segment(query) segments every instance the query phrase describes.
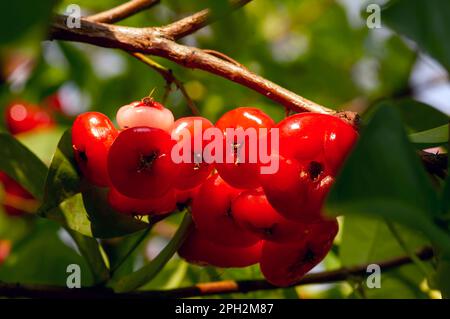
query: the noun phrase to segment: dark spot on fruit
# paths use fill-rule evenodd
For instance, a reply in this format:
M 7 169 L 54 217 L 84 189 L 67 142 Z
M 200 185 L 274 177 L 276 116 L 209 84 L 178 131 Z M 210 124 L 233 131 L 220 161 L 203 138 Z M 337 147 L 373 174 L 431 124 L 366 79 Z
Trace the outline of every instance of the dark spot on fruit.
M 78 153 L 80 158 L 83 162 L 87 162 L 88 160 L 88 158 L 86 152 L 82 151 L 78 151 L 80 152 Z
M 308 247 L 305 253 L 304 254 L 302 261 L 304 263 L 309 263 L 314 261 L 316 257 L 316 255 L 313 250 Z
M 231 219 L 234 219 L 232 211 L 231 205 L 230 205 L 227 210 L 226 212 L 226 216 Z
M 183 202 L 177 202 L 176 205 L 178 211 L 182 211 L 186 208 L 190 206 L 192 202 L 192 199 L 189 199 Z
M 158 153 L 155 151 L 148 155 L 144 155 L 142 153 L 138 165 L 137 172 L 140 173 L 150 169 L 152 165 L 154 160 L 158 157 Z
M 289 273 L 296 273 L 298 269 L 307 264 L 314 262 L 316 258 L 316 254 L 314 252 L 311 248 L 307 247 L 305 251 L 301 250 L 297 259 L 293 264 L 289 265 L 287 269 Z
M 318 178 L 323 171 L 324 169 L 323 165 L 320 163 L 315 161 L 311 161 L 309 165 L 308 170 L 311 180 L 314 180 Z
M 263 233 L 268 236 L 272 236 L 274 234 L 274 230 L 275 226 L 274 224 L 273 226 L 265 228 L 263 228 Z

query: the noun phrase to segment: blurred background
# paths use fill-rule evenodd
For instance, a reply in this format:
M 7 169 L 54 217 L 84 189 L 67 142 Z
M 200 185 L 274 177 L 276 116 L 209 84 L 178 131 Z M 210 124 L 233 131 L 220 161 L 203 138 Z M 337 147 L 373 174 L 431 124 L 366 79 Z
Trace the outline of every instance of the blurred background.
M 330 108 L 352 110 L 365 114 L 378 102 L 390 98 L 404 116 L 423 117 L 424 112 L 411 115 L 408 111 L 411 105 L 427 110 L 426 121 L 407 121 L 407 130 L 414 132 L 445 124 L 448 119 L 435 109 L 450 115 L 450 86 L 446 69 L 409 39 L 399 35 L 384 24 L 381 28 L 369 29 L 366 24 L 367 0 L 289 0 L 281 1 L 257 0 L 219 21 L 180 41 L 185 44 L 223 52 L 258 74 L 296 93 Z M 44 130 L 17 133 L 17 137 L 48 164 L 62 134 L 77 114 L 90 110 L 100 111 L 114 119 L 115 113 L 120 106 L 148 95 L 153 90 L 155 99 L 162 100 L 167 85 L 159 74 L 124 52 L 82 44 L 45 40 L 51 11 L 64 14 L 68 5 L 75 3 L 81 7 L 84 16 L 116 6 L 124 1 L 98 0 L 30 1 L 7 2 L 2 1 L 0 29 L 1 41 L 0 107 L 3 115 L 14 100 L 39 105 L 53 120 L 54 124 Z M 52 222 L 35 218 L 30 214 L 9 214 L 4 204 L 0 212 L 0 281 L 54 284 L 64 284 L 66 273 L 58 265 L 78 262 L 86 268 L 85 263 L 75 250 L 68 234 Z M 186 69 L 166 60 L 155 57 L 155 61 L 172 70 L 175 76 L 184 83 L 188 94 L 204 116 L 214 121 L 228 110 L 241 106 L 260 107 L 277 121 L 286 115 L 283 107 L 246 88 L 205 72 Z M 385 275 L 382 289 L 365 290 L 357 278 L 344 283 L 251 293 L 245 297 L 303 298 L 366 298 L 384 297 L 421 298 L 440 297 L 438 293 L 428 287 L 424 274 L 414 265 L 409 265 Z M 360 217 L 346 218 L 334 250 L 314 271 L 352 265 L 399 255 L 403 252 L 385 224 Z M 257 266 L 239 270 L 202 269 L 185 263 L 174 257 L 158 278 L 144 288 L 172 288 L 211 280 L 262 278 Z M 222 1 L 163 0 L 159 5 L 120 22 L 119 24 L 139 27 L 164 25 L 206 7 L 221 10 Z M 121 268 L 125 273 L 135 269 L 158 253 L 173 233 L 178 220 L 176 216 L 158 226 L 127 267 Z M 177 117 L 190 115 L 186 100 L 173 85 L 165 103 Z M 105 242 L 105 249 L 117 255 L 143 234 L 139 233 Z M 410 245 L 422 245 L 425 241 L 420 235 L 404 230 Z M 9 130 L 2 115 L 0 127 L 3 131 Z M 388 1 L 369 1 L 383 5 Z M 83 278 L 88 285 L 91 280 L 88 276 Z

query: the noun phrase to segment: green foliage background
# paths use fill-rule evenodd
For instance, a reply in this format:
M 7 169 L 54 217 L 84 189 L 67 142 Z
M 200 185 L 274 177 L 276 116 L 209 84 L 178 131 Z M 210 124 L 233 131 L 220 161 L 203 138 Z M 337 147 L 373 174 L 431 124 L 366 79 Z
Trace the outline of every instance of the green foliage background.
M 309 99 L 335 109 L 351 109 L 361 112 L 365 120 L 361 140 L 330 195 L 327 207 L 328 213 L 341 215 L 341 231 L 334 248 L 320 268 L 327 269 L 369 263 L 411 253 L 426 245 L 433 245 L 438 255 L 432 262 L 418 262 L 382 275 L 382 289 L 368 289 L 363 278 L 351 278 L 345 283 L 302 288 L 294 288 L 234 295 L 225 297 L 325 298 L 432 298 L 439 289 L 445 296 L 450 284 L 446 270 L 450 256 L 449 220 L 450 182 L 428 176 L 414 154 L 415 149 L 440 145 L 445 153 L 448 140 L 448 117 L 426 105 L 412 100 L 409 79 L 419 52 L 427 52 L 450 71 L 450 3 L 442 0 L 406 0 L 388 1 L 382 13 L 383 28 L 371 30 L 364 24 L 354 24 L 341 2 L 329 0 L 258 0 L 181 41 L 186 44 L 223 52 L 259 74 Z M 58 129 L 39 134 L 26 134 L 15 139 L 5 132 L 0 134 L 0 169 L 6 171 L 42 201 L 38 214 L 42 217 L 10 218 L 0 211 L 0 238 L 13 240 L 12 256 L 0 268 L 0 281 L 65 285 L 67 264 L 75 263 L 82 266 L 84 286 L 109 280 L 107 268 L 114 269 L 111 286 L 123 291 L 134 281 L 148 282 L 140 289 L 167 289 L 216 280 L 262 278 L 257 266 L 244 269 L 225 269 L 205 268 L 189 265 L 175 256 L 158 272 L 170 256 L 148 263 L 151 249 L 161 249 L 169 240 L 145 230 L 149 220 L 138 221 L 119 216 L 100 201 L 102 189 L 82 190 L 71 153 L 69 132 L 64 134 L 72 119 L 60 117 Z M 19 98 L 38 103 L 65 84 L 72 83 L 89 98 L 88 109 L 102 112 L 113 118 L 118 107 L 145 96 L 154 88 L 157 100 L 163 97 L 166 83 L 158 74 L 123 52 L 80 44 L 42 41 L 45 37 L 51 11 L 63 13 L 72 0 L 56 1 L 13 1 L 14 8 L 4 8 L 6 1 L 0 2 L 0 58 L 13 50 L 32 56 L 36 65 L 22 90 L 16 91 L 2 78 L 0 93 L 0 104 L 2 108 L 12 99 Z M 154 59 L 170 69 L 182 82 L 203 115 L 214 121 L 227 110 L 246 105 L 260 107 L 278 121 L 284 117 L 285 109 L 249 89 L 207 73 L 187 69 L 160 58 Z M 161 4 L 119 23 L 138 27 L 164 25 L 208 6 L 220 13 L 225 1 L 163 0 Z M 173 89 L 166 102 L 177 117 L 188 115 L 189 110 L 180 92 Z M 115 0 L 77 1 L 86 14 L 105 10 L 122 2 Z M 376 66 L 372 74 L 368 71 L 357 72 L 358 66 L 367 61 Z M 170 218 L 166 225 L 173 227 L 179 225 L 181 218 L 179 214 Z M 129 257 L 126 253 L 145 237 L 142 243 Z M 137 278 L 131 273 L 145 264 L 147 265 Z M 101 249 L 92 237 L 105 238 Z M 116 71 L 107 76 L 101 62 L 107 61 L 106 71 Z M 174 249 L 180 243 L 172 241 L 168 247 Z M 48 56 L 49 47 L 56 56 Z M 124 284 L 122 279 L 131 277 L 130 281 Z M 79 250 L 72 248 L 75 240 Z

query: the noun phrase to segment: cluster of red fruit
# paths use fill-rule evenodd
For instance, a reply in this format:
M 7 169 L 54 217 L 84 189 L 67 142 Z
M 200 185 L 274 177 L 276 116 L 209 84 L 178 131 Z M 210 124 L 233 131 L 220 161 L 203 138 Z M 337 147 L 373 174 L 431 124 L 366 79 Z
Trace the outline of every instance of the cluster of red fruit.
M 5 110 L 4 117 L 6 126 L 9 132 L 14 135 L 47 128 L 54 126 L 55 122 L 52 115 L 52 112 L 48 109 L 22 101 L 16 101 L 9 103 Z M 27 202 L 33 199 L 32 195 L 19 184 L 3 172 L 0 171 L 0 183 L 2 184 L 4 193 L 1 203 L 5 212 L 11 216 L 20 216 L 26 213 Z
M 338 230 L 337 220 L 327 220 L 321 213 L 323 201 L 342 163 L 357 139 L 357 134 L 352 127 L 340 119 L 329 115 L 307 113 L 290 116 L 277 124 L 267 115 L 256 108 L 244 107 L 233 110 L 222 116 L 215 125 L 202 117 L 185 117 L 175 121 L 171 112 L 159 103 L 148 98 L 122 107 L 117 114 L 118 131 L 104 114 L 92 112 L 82 114 L 75 120 L 72 130 L 73 147 L 79 168 L 86 179 L 96 186 L 109 187 L 109 204 L 121 213 L 141 215 L 164 214 L 172 212 L 179 203 L 191 207 L 195 227 L 179 250 L 179 254 L 189 262 L 220 267 L 243 267 L 259 263 L 263 274 L 272 283 L 279 286 L 291 285 L 323 259 L 330 249 Z M 173 146 L 186 143 L 190 145 L 192 159 L 199 157 L 211 141 L 204 136 L 203 131 L 214 127 L 221 130 L 226 145 L 227 128 L 279 129 L 279 150 L 270 154 L 271 159 L 279 162 L 279 169 L 271 174 L 262 175 L 260 171 L 261 163 L 241 162 L 234 160 L 217 163 L 198 161 L 175 164 L 171 157 Z M 246 139 L 232 145 L 233 153 L 225 156 L 235 156 L 241 150 L 250 149 Z M 190 138 L 171 139 L 171 133 L 188 130 Z M 194 132 L 194 121 L 202 121 L 202 132 Z M 265 135 L 259 135 L 257 139 L 264 139 L 269 144 L 271 132 Z M 193 143 L 199 133 L 202 143 Z

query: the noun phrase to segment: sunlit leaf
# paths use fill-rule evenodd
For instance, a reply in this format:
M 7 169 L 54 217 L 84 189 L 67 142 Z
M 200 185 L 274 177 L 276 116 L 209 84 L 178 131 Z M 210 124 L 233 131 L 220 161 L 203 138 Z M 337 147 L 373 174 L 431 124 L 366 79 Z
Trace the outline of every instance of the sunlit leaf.
M 337 180 L 328 197 L 326 208 L 333 215 L 346 215 L 355 214 L 382 218 L 405 225 L 426 234 L 433 243 L 445 249 L 450 249 L 450 237 L 434 224 L 434 219 L 439 210 L 437 195 L 417 156 L 409 142 L 398 113 L 387 104 L 378 109 L 362 133 L 358 143 Z
M 450 71 L 450 44 L 448 40 L 450 37 L 450 22 L 448 18 L 450 15 L 450 2 L 439 0 L 397 0 L 395 1 L 390 1 L 388 7 L 382 13 L 383 21 L 390 26 L 396 31 L 404 35 L 417 42 L 419 46 L 443 64 Z

